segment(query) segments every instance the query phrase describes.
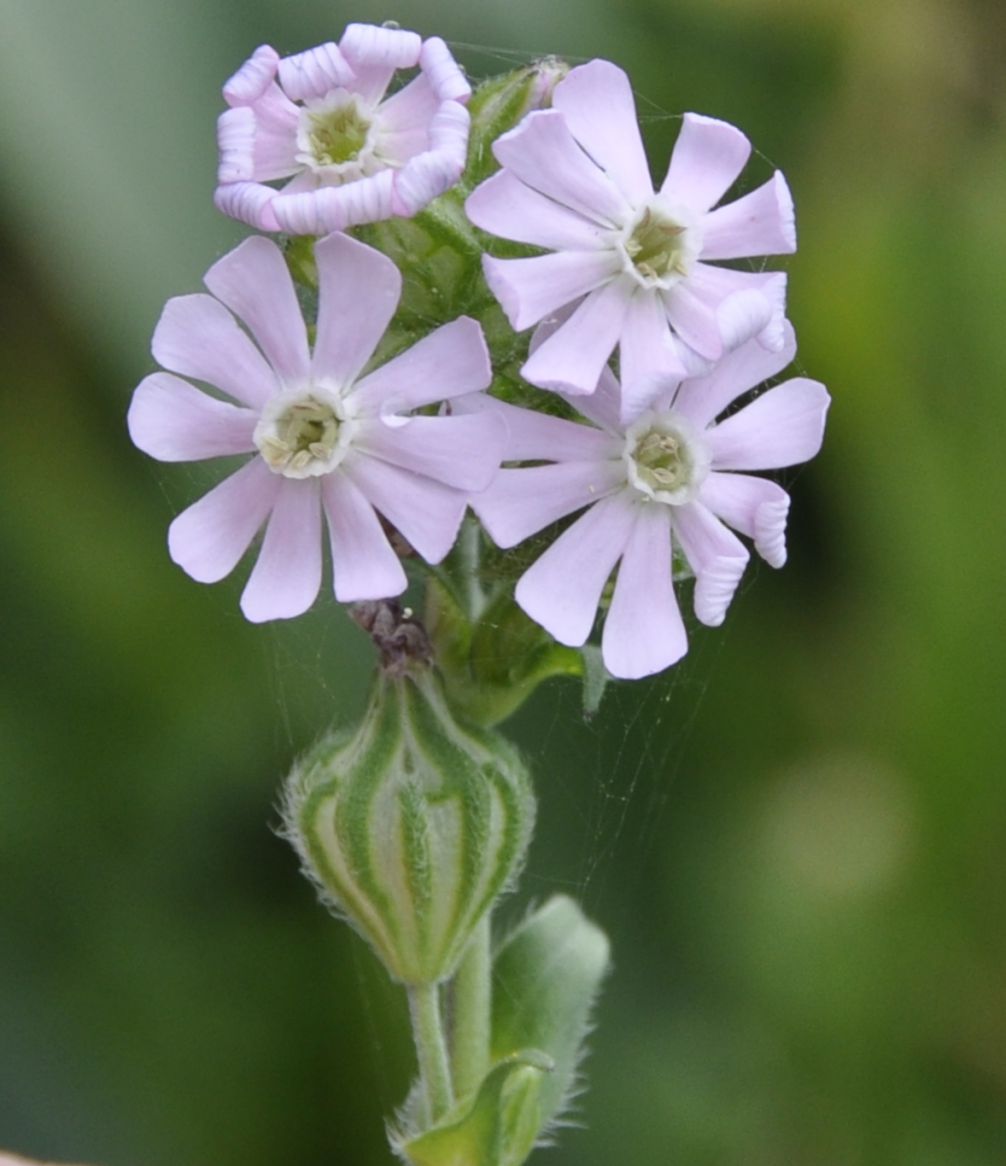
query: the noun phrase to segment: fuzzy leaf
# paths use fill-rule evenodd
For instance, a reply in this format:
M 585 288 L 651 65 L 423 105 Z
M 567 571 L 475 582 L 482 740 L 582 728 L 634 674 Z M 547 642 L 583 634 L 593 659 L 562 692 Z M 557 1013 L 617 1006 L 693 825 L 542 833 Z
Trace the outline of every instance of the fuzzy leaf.
M 495 956 L 493 975 L 493 1015 L 491 1049 L 494 1061 L 502 1060 L 518 1049 L 531 1047 L 543 1050 L 554 1061 L 555 1069 L 540 1085 L 541 1130 L 561 1114 L 573 1091 L 594 1000 L 609 964 L 609 943 L 603 932 L 585 917 L 576 902 L 565 896 L 555 896 L 528 918 L 509 937 Z

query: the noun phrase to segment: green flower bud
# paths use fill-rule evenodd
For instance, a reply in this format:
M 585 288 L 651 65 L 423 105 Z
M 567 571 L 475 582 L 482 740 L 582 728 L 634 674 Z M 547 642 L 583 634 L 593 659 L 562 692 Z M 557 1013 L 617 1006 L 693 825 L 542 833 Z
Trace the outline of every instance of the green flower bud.
M 449 709 L 435 674 L 424 666 L 380 674 L 368 711 L 355 732 L 338 732 L 321 741 L 302 758 L 289 779 L 284 810 L 285 829 L 327 905 L 350 922 L 372 946 L 392 976 L 406 984 L 431 984 L 451 976 L 476 925 L 514 878 L 524 858 L 533 823 L 535 804 L 528 773 L 513 747 L 496 734 L 459 724 Z
M 464 180 L 473 186 L 497 168 L 491 150 L 492 144 L 500 135 L 513 128 L 531 111 L 550 107 L 553 90 L 569 71 L 570 66 L 559 58 L 547 57 L 530 65 L 484 82 L 473 93 L 468 106 L 471 117 L 468 163 Z

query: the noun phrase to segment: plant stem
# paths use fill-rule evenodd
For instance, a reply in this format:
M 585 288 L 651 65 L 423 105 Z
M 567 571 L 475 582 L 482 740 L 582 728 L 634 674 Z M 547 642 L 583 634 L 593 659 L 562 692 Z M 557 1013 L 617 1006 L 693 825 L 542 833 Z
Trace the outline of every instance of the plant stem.
M 412 1026 L 424 1096 L 425 1120 L 433 1124 L 451 1107 L 453 1094 L 447 1048 L 441 1016 L 438 984 L 409 985 L 407 989 Z
M 451 1062 L 457 1096 L 463 1097 L 477 1089 L 487 1074 L 490 1060 L 491 986 L 490 924 L 488 913 L 479 924 L 470 941 L 452 984 Z

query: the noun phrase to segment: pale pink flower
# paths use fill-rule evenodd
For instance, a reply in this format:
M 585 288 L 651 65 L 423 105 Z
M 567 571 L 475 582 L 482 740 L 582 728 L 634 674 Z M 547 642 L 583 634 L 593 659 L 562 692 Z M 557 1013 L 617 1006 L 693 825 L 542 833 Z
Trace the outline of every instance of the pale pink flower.
M 549 250 L 551 254 L 519 259 L 484 258 L 485 277 L 516 331 L 523 330 L 572 305 L 562 324 L 529 358 L 521 374 L 538 387 L 576 394 L 592 393 L 612 351 L 618 347 L 625 407 L 642 408 L 668 379 L 704 372 L 728 350 L 757 334 L 768 349 L 781 344 L 786 279 L 782 273 L 742 271 L 712 265 L 711 261 L 790 253 L 796 247 L 793 208 L 786 182 L 778 171 L 762 186 L 735 201 L 716 207 L 746 165 L 752 147 L 742 132 L 722 121 L 686 113 L 662 186 L 654 191 L 640 135 L 632 93 L 625 72 L 605 60 L 596 60 L 572 70 L 555 89 L 552 109 L 534 112 L 493 145 L 502 170 L 478 187 L 466 202 L 467 214 L 478 227 L 505 238 Z
M 783 565 L 789 496 L 778 484 L 745 472 L 791 466 L 813 457 L 820 447 L 829 397 L 823 385 L 798 376 L 770 389 L 720 421 L 718 417 L 743 394 L 781 370 L 793 357 L 796 345 L 787 323 L 781 349 L 771 353 L 752 339 L 726 356 L 710 374 L 668 386 L 629 426 L 622 422 L 618 383 L 607 369 L 594 395 L 571 399 L 590 424 L 551 417 L 483 397 L 465 407 L 502 414 L 510 430 L 504 461 L 549 461 L 544 465 L 501 469 L 487 490 L 472 498 L 472 506 L 495 542 L 510 548 L 563 517 L 584 510 L 518 580 L 515 597 L 524 611 L 561 643 L 579 647 L 589 638 L 605 585 L 617 566 L 617 575 L 603 630 L 602 651 L 606 667 L 615 677 L 636 678 L 662 670 L 680 659 L 688 645 L 673 585 L 675 555 L 695 577 L 694 608 L 698 620 L 713 627 L 721 623 L 750 556 L 732 530 L 751 538 L 759 554 L 774 567 Z
M 220 210 L 261 230 L 318 235 L 396 216 L 410 217 L 458 181 L 466 160 L 469 120 L 464 104 L 471 89 L 441 38 L 422 40 L 415 32 L 351 23 L 336 46 L 333 42 L 283 59 L 269 46 L 261 46 L 223 88 L 229 108 L 218 120 L 220 159 L 215 203 Z M 418 67 L 420 73 L 400 90 L 385 96 L 396 70 Z M 282 181 L 280 190 L 265 184 Z
M 316 341 L 312 353 L 294 287 L 280 248 L 263 236 L 251 237 L 213 266 L 204 279 L 210 292 L 170 299 L 156 328 L 151 351 L 167 370 L 147 377 L 136 390 L 127 420 L 134 444 L 161 461 L 185 461 L 248 453 L 256 455 L 173 521 L 168 539 L 171 558 L 196 580 L 210 583 L 230 574 L 263 526 L 266 533 L 240 602 L 245 615 L 254 622 L 299 615 L 315 601 L 322 575 L 322 514 L 328 522 L 336 599 L 350 601 L 391 597 L 406 589 L 406 576 L 378 516 L 383 516 L 427 562 L 437 563 L 453 545 L 470 491 L 484 489 L 500 464 L 505 427 L 492 415 L 412 415 L 412 411 L 487 387 L 492 375 L 480 325 L 466 316 L 443 326 L 386 363 L 362 375 L 398 304 L 402 277 L 389 258 L 347 236 L 335 233 L 315 246 L 320 284 Z M 172 373 L 202 381 L 229 399 L 212 396 Z

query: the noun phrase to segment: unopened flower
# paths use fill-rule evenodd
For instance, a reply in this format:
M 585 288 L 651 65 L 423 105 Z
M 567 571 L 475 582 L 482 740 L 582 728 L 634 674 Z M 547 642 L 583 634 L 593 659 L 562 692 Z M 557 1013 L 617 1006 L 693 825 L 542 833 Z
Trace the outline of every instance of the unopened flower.
M 385 364 L 361 376 L 397 307 L 402 278 L 391 260 L 347 236 L 336 233 L 315 247 L 320 282 L 317 335 L 312 354 L 293 283 L 280 249 L 266 237 L 251 237 L 213 266 L 204 279 L 211 293 L 170 299 L 155 332 L 151 350 L 168 372 L 151 374 L 137 387 L 128 416 L 134 444 L 161 461 L 184 461 L 248 453 L 256 456 L 175 519 L 168 534 L 171 557 L 198 582 L 215 582 L 230 573 L 264 525 L 265 537 L 240 602 L 245 615 L 254 622 L 299 615 L 315 601 L 322 575 L 322 513 L 329 528 L 336 598 L 346 602 L 401 594 L 407 579 L 377 515 L 383 516 L 429 563 L 440 561 L 454 541 L 470 491 L 485 488 L 500 462 L 503 426 L 494 417 L 412 415 L 413 410 L 487 387 L 491 369 L 480 325 L 465 316 L 443 326 Z M 172 373 L 206 382 L 229 399 L 213 397 Z
M 710 261 L 790 253 L 796 246 L 792 200 L 781 173 L 737 201 L 716 207 L 745 166 L 752 147 L 743 133 L 723 121 L 686 113 L 663 185 L 654 191 L 640 135 L 632 93 L 625 72 L 605 60 L 596 60 L 572 70 L 555 88 L 551 109 L 532 113 L 495 143 L 494 152 L 503 169 L 478 187 L 466 202 L 468 215 L 477 226 L 508 239 L 547 249 L 551 254 L 519 259 L 484 258 L 485 276 L 516 330 L 526 329 L 571 304 L 574 308 L 554 334 L 532 354 L 521 373 L 538 387 L 577 394 L 592 393 L 613 349 L 619 349 L 622 386 L 628 408 L 647 403 L 667 380 L 705 371 L 728 350 L 757 334 L 767 348 L 780 345 L 785 296 L 783 273 L 744 272 L 712 265 Z
M 415 32 L 351 23 L 336 46 L 333 42 L 283 59 L 269 46 L 261 46 L 223 88 L 229 108 L 218 120 L 220 161 L 215 202 L 220 210 L 261 230 L 318 235 L 396 216 L 410 217 L 457 181 L 465 165 L 469 120 L 464 104 L 471 90 L 441 38 L 422 40 Z M 389 97 L 386 92 L 397 70 L 419 66 L 419 74 Z M 279 190 L 266 183 L 283 181 Z
M 618 384 L 607 370 L 593 396 L 572 399 L 590 425 L 547 416 L 496 401 L 474 401 L 470 407 L 503 413 L 510 434 L 504 460 L 552 463 L 501 470 L 489 488 L 471 502 L 494 541 L 508 548 L 565 516 L 584 510 L 519 579 L 515 597 L 526 613 L 562 643 L 579 647 L 590 635 L 605 587 L 617 564 L 618 570 L 604 624 L 601 648 L 606 666 L 615 677 L 636 678 L 665 669 L 685 653 L 688 642 L 673 587 L 673 559 L 680 555 L 695 578 L 694 607 L 698 620 L 713 627 L 721 623 L 750 556 L 733 530 L 751 538 L 759 554 L 774 567 L 783 565 L 789 497 L 778 484 L 746 472 L 786 467 L 811 459 L 820 448 L 829 397 L 823 385 L 799 376 L 770 389 L 724 419 L 716 419 L 743 394 L 781 370 L 795 355 L 792 331 L 787 324 L 782 349 L 771 353 L 753 339 L 724 357 L 712 373 L 669 386 L 630 424 L 622 423 Z

